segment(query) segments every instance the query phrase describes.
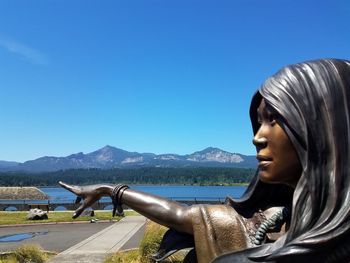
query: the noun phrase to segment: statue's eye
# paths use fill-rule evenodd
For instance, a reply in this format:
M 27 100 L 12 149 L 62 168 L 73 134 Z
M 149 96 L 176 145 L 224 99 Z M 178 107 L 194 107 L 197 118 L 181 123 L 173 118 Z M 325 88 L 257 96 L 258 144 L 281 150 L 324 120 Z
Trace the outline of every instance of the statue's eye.
M 274 114 L 269 114 L 268 116 L 268 120 L 271 125 L 274 125 L 276 122 L 276 118 L 278 117 Z

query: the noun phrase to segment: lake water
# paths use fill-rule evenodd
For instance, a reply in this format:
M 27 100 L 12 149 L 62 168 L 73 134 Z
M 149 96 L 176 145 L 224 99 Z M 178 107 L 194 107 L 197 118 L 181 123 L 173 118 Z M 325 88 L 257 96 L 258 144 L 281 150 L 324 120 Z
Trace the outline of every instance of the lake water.
M 226 196 L 230 196 L 236 198 L 240 197 L 244 192 L 247 188 L 244 186 L 178 186 L 167 186 L 169 185 L 162 186 L 136 185 L 134 186 L 130 185 L 130 188 L 164 197 L 171 199 L 182 200 L 194 200 L 195 198 L 198 200 L 224 200 Z M 50 196 L 50 202 L 55 203 L 70 203 L 74 201 L 76 197 L 70 192 L 62 188 L 58 187 L 46 187 L 44 188 L 40 188 L 41 190 Z M 110 201 L 110 198 L 104 198 L 100 201 Z

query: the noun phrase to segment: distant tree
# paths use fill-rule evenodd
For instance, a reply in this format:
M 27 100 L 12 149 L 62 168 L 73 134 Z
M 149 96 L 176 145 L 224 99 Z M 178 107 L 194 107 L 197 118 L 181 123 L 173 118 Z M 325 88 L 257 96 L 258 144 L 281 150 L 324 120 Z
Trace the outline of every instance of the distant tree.
M 65 170 L 53 172 L 34 173 L 12 172 L 4 172 L 0 173 L 0 186 L 55 186 L 59 180 L 74 184 L 118 183 L 133 184 L 163 184 L 208 185 L 229 185 L 241 183 L 248 183 L 252 178 L 255 172 L 255 169 L 233 168 L 213 168 L 209 167 L 193 168 L 164 168 L 144 167 L 135 169 L 113 169 L 105 170 L 93 168 L 94 169 L 79 169 Z

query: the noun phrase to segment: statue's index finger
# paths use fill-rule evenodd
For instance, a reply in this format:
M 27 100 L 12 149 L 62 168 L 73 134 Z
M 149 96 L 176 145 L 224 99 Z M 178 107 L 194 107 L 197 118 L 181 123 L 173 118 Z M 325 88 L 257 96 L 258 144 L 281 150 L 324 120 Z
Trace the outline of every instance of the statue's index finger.
M 60 186 L 71 192 L 75 194 L 78 194 L 79 188 L 75 186 L 71 185 L 68 184 L 61 181 L 58 182 Z
M 66 182 L 59 181 L 58 184 L 62 187 L 68 190 L 71 188 L 71 185 L 64 183 Z

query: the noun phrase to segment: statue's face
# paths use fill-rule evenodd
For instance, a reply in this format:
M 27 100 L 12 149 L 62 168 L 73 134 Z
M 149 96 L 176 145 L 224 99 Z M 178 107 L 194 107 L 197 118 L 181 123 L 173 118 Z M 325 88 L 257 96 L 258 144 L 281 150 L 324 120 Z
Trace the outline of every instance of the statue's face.
M 299 159 L 292 143 L 287 135 L 278 123 L 278 115 L 274 113 L 272 108 L 264 102 L 263 98 L 257 110 L 258 116 L 258 122 L 260 123 L 260 127 L 254 137 L 253 142 L 257 150 L 257 158 L 259 162 L 258 167 L 260 180 L 267 183 L 283 183 L 295 187 L 301 175 L 301 165 Z

